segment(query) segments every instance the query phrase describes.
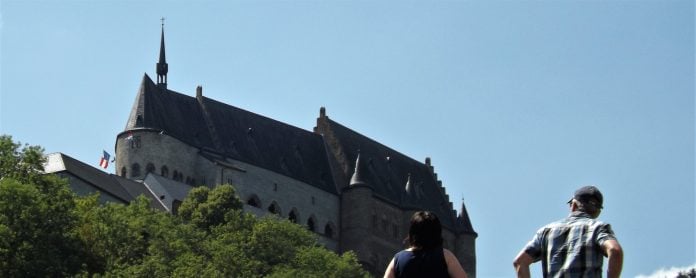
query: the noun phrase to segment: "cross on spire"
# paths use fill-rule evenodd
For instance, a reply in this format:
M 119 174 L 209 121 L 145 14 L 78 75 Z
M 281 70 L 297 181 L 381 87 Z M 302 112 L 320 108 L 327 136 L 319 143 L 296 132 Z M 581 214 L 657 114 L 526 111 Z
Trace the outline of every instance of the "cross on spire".
M 165 17 L 163 17 L 160 19 L 161 21 L 162 28 L 164 25 Z

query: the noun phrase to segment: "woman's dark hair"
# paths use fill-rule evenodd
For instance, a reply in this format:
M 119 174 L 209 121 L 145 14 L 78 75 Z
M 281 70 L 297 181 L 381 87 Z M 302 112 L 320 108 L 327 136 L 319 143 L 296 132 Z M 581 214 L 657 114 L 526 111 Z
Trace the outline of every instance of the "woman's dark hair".
M 441 247 L 443 241 L 441 224 L 436 215 L 428 211 L 419 211 L 414 213 L 411 219 L 408 239 L 410 247 L 417 249 L 428 249 Z

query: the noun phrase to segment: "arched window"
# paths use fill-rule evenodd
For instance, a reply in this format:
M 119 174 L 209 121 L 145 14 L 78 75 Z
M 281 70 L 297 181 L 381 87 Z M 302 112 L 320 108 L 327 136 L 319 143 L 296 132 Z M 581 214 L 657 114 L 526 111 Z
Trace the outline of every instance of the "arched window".
M 333 238 L 334 234 L 334 230 L 331 223 L 327 223 L 325 226 L 324 231 L 324 235 L 329 238 Z
M 293 223 L 297 223 L 298 221 L 298 212 L 297 214 L 296 209 L 293 208 L 289 214 L 288 219 Z
M 268 211 L 271 213 L 279 215 L 281 214 L 279 206 L 278 207 L 277 203 L 273 202 L 268 208 Z
M 261 208 L 261 204 L 260 201 L 256 195 L 251 195 L 253 196 L 249 197 L 246 203 L 251 206 L 259 208 Z
M 176 181 L 177 179 L 178 181 L 178 173 L 175 169 L 173 172 L 172 179 Z
M 127 170 L 125 166 L 121 168 L 121 177 L 122 177 L 126 178 Z
M 166 166 L 162 166 L 161 169 L 161 176 L 165 177 L 165 179 L 168 175 L 168 167 Z
M 153 163 L 148 163 L 146 166 L 146 173 L 151 173 L 155 171 L 155 167 Z
M 314 216 L 310 216 L 307 221 L 307 227 L 309 231 L 315 232 L 315 223 Z
M 140 165 L 137 163 L 133 163 L 131 167 L 131 177 L 139 177 L 141 174 L 140 169 Z

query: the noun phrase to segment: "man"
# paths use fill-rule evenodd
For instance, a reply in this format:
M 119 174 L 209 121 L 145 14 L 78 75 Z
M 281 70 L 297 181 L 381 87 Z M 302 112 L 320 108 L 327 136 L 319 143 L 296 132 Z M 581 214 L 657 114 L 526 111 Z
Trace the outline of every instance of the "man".
M 516 257 L 513 263 L 518 277 L 530 277 L 529 265 L 540 260 L 542 261 L 542 268 L 544 277 L 562 277 L 566 278 L 579 277 L 602 277 L 603 256 L 608 257 L 607 277 L 611 278 L 620 277 L 623 261 L 623 251 L 614 234 L 609 224 L 596 220 L 603 207 L 603 197 L 600 191 L 594 186 L 585 186 L 575 191 L 572 199 L 568 201 L 571 213 L 567 218 L 547 225 L 537 231 L 533 238 Z

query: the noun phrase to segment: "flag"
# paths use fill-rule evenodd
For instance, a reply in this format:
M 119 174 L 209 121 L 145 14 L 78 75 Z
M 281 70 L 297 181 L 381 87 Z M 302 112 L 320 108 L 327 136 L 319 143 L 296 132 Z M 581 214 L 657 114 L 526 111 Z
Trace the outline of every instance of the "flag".
M 101 157 L 100 164 L 99 164 L 102 168 L 106 169 L 108 166 L 109 162 L 110 154 L 109 154 L 105 151 L 103 151 L 103 156 Z

